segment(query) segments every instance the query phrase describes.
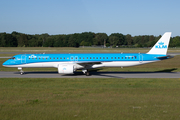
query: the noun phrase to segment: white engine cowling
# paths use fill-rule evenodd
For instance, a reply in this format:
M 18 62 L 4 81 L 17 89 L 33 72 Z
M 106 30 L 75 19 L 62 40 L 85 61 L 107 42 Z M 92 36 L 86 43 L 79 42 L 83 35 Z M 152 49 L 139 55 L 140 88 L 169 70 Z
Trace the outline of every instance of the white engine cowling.
M 59 64 L 58 69 L 58 73 L 63 74 L 73 74 L 74 72 L 74 65 L 68 64 L 70 65 L 65 64 L 61 64 L 63 65 Z

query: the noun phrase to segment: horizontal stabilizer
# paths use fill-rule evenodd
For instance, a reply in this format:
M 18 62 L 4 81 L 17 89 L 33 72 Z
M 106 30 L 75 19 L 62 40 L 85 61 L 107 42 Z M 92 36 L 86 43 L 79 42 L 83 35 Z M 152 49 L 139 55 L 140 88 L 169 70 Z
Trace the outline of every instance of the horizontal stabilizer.
M 175 56 L 168 55 L 167 56 L 157 57 L 159 59 L 164 59 L 173 58 Z

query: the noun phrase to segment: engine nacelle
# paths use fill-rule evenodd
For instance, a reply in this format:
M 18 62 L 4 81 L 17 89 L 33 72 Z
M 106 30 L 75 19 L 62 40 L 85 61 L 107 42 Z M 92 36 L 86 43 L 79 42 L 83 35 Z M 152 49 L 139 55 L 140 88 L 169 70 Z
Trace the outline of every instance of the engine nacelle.
M 64 64 L 59 64 L 58 69 L 58 73 L 63 74 L 73 74 L 74 72 L 74 65 L 68 64 L 70 65 Z

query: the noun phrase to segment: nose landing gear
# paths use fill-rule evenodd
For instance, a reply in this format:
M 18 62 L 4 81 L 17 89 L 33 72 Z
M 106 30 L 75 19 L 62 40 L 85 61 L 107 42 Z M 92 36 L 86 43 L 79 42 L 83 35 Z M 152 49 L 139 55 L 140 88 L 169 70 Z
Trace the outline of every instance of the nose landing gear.
M 20 75 L 23 75 L 24 73 L 24 71 L 22 70 L 23 69 L 18 67 L 18 70 L 20 70 Z

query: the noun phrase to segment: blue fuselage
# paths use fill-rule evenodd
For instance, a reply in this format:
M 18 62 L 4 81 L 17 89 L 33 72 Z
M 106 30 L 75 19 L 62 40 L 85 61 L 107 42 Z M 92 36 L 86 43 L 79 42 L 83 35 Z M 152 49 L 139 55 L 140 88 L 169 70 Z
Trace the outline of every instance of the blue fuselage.
M 160 55 L 146 54 L 128 53 L 124 54 L 124 53 L 88 53 L 82 53 L 78 54 L 22 54 L 13 56 L 14 59 L 12 59 L 12 58 L 3 63 L 3 66 L 11 66 L 11 68 L 14 64 L 15 66 L 25 64 L 40 63 L 47 62 L 45 63 L 52 62 L 57 62 L 61 63 L 66 62 L 74 62 L 78 63 L 89 62 L 131 62 L 136 61 L 144 63 L 144 62 L 149 61 L 156 61 L 161 60 L 157 58 L 160 57 L 165 56 L 167 55 Z

